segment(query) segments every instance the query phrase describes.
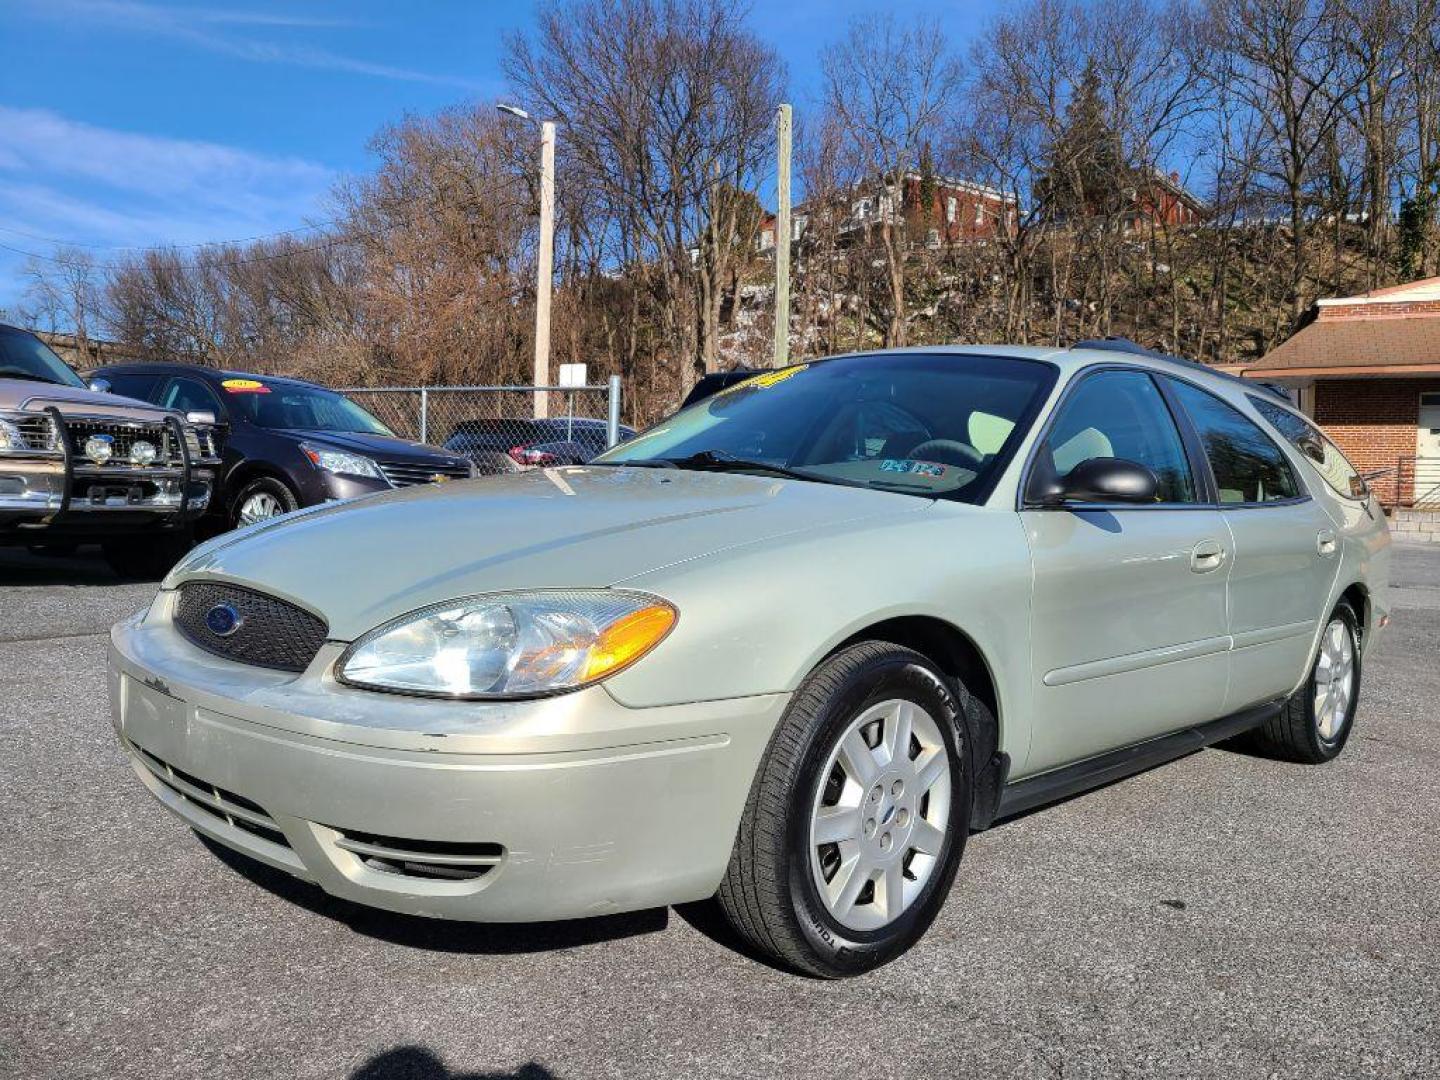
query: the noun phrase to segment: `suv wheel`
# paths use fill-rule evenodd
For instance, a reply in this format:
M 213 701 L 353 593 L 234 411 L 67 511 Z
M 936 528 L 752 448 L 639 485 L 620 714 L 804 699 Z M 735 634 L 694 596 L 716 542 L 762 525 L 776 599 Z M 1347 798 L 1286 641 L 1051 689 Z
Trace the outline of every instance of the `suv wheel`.
M 1318 764 L 1330 761 L 1339 755 L 1349 737 L 1358 704 L 1361 676 L 1360 638 L 1356 616 L 1348 603 L 1340 603 L 1332 613 L 1321 636 L 1318 651 L 1309 676 L 1299 690 L 1287 701 L 1279 714 L 1265 723 L 1255 734 L 1261 749 L 1274 756 L 1303 763 Z
M 802 685 L 781 721 L 751 790 L 727 873 L 717 897 L 731 924 L 750 944 L 786 966 L 821 977 L 855 976 L 896 958 L 920 938 L 942 907 L 962 853 L 968 829 L 971 790 L 959 704 L 942 674 L 922 655 L 884 642 L 853 645 L 828 659 Z
M 258 477 L 245 485 L 234 499 L 232 507 L 232 527 L 237 528 L 257 523 L 297 509 L 298 499 L 285 483 L 271 477 Z

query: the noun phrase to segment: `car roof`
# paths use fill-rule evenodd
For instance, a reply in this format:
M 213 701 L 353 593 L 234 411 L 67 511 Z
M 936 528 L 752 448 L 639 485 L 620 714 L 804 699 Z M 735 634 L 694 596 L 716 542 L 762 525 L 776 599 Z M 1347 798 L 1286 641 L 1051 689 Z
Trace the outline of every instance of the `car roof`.
M 1217 370 L 1203 363 L 1145 348 L 1130 340 L 1118 337 L 1083 341 L 1069 347 L 1010 345 L 949 345 L 906 347 L 888 350 L 843 354 L 847 356 L 879 356 L 905 354 L 964 355 L 1046 362 L 1058 367 L 1066 378 L 1078 371 L 1098 364 L 1117 363 L 1130 364 L 1206 383 L 1215 389 L 1256 394 L 1293 408 L 1293 403 L 1283 392 L 1270 385 Z
M 139 361 L 102 365 L 88 371 L 89 375 L 118 374 L 154 374 L 187 375 L 213 382 L 218 382 L 230 379 L 251 379 L 321 389 L 330 389 L 318 383 L 293 377 L 254 373 L 172 361 Z

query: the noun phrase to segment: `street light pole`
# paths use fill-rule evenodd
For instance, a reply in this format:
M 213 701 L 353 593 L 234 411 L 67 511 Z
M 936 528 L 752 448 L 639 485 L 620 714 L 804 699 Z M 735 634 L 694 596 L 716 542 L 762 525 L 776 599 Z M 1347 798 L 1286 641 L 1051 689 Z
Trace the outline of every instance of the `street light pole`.
M 790 181 L 792 122 L 792 112 L 790 104 L 780 104 L 777 115 L 777 215 L 775 235 L 775 266 L 776 270 L 774 338 L 772 368 L 785 367 L 789 361 L 790 270 L 791 228 L 791 194 Z
M 555 194 L 555 146 L 556 128 L 553 121 L 541 122 L 541 172 L 540 213 L 534 367 L 534 380 L 537 387 L 550 385 L 549 368 L 551 313 L 551 296 L 553 280 Z M 536 391 L 534 417 L 541 420 L 548 416 L 548 401 L 544 392 Z
M 553 284 L 555 196 L 555 156 L 556 124 L 552 121 L 536 121 L 524 110 L 514 105 L 498 104 L 499 111 L 538 125 L 541 133 L 540 219 L 537 258 L 537 288 L 534 361 L 534 417 L 541 420 L 548 416 L 548 400 L 545 392 L 538 389 L 550 385 L 549 365 L 551 312 L 551 297 Z

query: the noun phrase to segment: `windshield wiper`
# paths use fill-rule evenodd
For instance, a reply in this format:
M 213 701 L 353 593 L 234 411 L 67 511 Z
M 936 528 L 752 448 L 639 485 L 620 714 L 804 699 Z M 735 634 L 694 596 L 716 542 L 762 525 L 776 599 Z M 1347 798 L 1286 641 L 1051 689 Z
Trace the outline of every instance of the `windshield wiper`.
M 670 462 L 675 468 L 723 472 L 756 472 L 812 482 L 831 483 L 843 483 L 839 480 L 769 462 L 742 458 L 724 451 L 704 450 L 682 458 L 656 459 Z

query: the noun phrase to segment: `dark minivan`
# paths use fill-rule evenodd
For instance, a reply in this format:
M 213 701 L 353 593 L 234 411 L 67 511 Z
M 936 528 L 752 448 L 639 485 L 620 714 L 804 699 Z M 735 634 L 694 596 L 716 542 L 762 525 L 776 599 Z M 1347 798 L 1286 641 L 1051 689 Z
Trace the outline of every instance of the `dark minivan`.
M 379 420 L 343 394 L 301 380 L 220 370 L 176 363 L 135 363 L 102 367 L 90 373 L 91 386 L 182 412 L 195 423 L 214 419 L 221 460 L 211 518 L 222 515 L 226 528 L 247 525 L 302 507 L 414 484 L 468 478 L 474 473 L 467 458 L 397 436 Z
M 468 457 L 480 474 L 499 474 L 552 466 L 585 464 L 607 448 L 607 422 L 600 419 L 562 416 L 542 419 L 492 418 L 462 420 L 454 425 L 443 448 Z M 634 429 L 620 424 L 618 431 L 619 441 L 624 442 L 636 435 Z

